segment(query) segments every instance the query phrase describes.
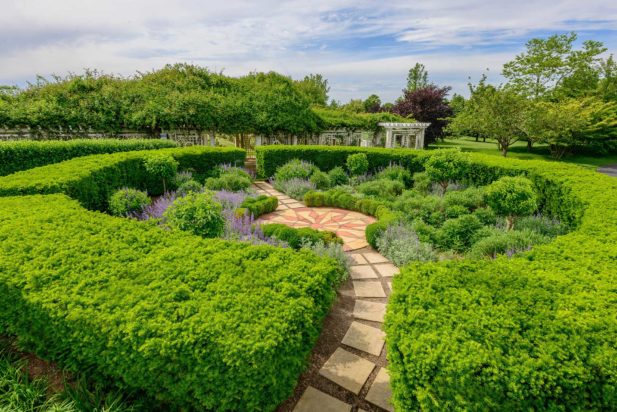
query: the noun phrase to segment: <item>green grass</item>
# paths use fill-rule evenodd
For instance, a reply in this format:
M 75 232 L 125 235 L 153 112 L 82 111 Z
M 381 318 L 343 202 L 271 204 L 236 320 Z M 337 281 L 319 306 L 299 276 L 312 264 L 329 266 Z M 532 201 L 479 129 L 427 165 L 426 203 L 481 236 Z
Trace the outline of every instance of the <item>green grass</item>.
M 480 141 L 476 142 L 474 137 L 464 137 L 455 139 L 445 139 L 445 141 L 432 144 L 428 149 L 451 148 L 459 148 L 464 151 L 500 156 L 502 156 L 495 141 L 488 140 L 485 142 Z M 522 141 L 512 145 L 508 153 L 508 158 L 513 158 L 527 160 L 535 160 L 556 161 L 550 154 L 547 145 L 535 144 L 531 152 L 528 151 L 526 142 Z M 585 167 L 595 169 L 601 166 L 617 163 L 617 154 L 606 155 L 602 156 L 596 155 L 591 155 L 575 154 L 563 158 L 561 162 L 576 164 Z

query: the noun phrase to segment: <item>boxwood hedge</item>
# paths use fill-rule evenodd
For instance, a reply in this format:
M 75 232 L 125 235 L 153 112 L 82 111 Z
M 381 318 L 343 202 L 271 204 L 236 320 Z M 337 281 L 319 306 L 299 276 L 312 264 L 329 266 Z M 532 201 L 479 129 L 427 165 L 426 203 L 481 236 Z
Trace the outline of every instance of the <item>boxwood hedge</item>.
M 504 175 L 525 175 L 533 181 L 545 212 L 560 219 L 572 229 L 569 233 L 518 257 L 476 261 L 462 260 L 408 265 L 395 277 L 385 322 L 389 364 L 395 407 L 404 410 L 614 410 L 617 397 L 617 180 L 576 166 L 554 162 L 524 161 L 472 153 L 468 181 L 483 186 Z M 289 157 L 309 160 L 320 166 L 328 159 L 336 159 L 340 163 L 345 154 L 361 150 L 366 152 L 372 167 L 392 161 L 403 164 L 415 171 L 421 170 L 423 161 L 433 153 L 399 149 L 315 148 L 278 146 L 258 148 L 259 170 L 267 176 Z
M 85 157 L 0 178 L 0 313 L 0 333 L 17 336 L 22 347 L 72 370 L 86 372 L 94 381 L 112 382 L 125 389 L 141 391 L 162 403 L 164 409 L 272 411 L 292 392 L 335 294 L 333 286 L 338 273 L 335 261 L 306 252 L 211 239 L 205 240 L 180 231 L 170 231 L 142 222 L 84 209 L 81 204 L 99 206 L 111 187 L 130 185 L 147 186 L 140 164 L 147 151 Z M 201 169 L 221 162 L 221 158 L 244 157 L 243 151 L 199 148 L 169 150 L 181 164 Z M 88 184 L 99 188 L 86 190 Z
M 76 139 L 65 141 L 14 141 L 0 142 L 0 177 L 21 170 L 25 170 L 82 156 L 97 154 L 177 147 L 176 143 L 170 140 L 152 139 Z

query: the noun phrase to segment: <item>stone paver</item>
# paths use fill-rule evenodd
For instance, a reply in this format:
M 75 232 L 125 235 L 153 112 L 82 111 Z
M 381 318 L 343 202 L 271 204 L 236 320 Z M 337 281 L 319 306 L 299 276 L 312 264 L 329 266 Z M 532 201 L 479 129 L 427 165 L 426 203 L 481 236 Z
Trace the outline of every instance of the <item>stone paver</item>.
M 379 357 L 385 343 L 385 333 L 380 329 L 354 321 L 351 325 L 343 339 L 342 343 L 346 345 Z
M 384 263 L 380 264 L 376 264 L 375 267 L 379 273 L 382 277 L 392 277 L 399 273 L 399 269 L 394 265 L 391 263 Z
M 377 274 L 374 269 L 370 266 L 366 265 L 360 266 L 350 266 L 350 274 L 352 279 L 374 279 L 378 278 Z
M 385 368 L 381 368 L 377 374 L 375 381 L 372 384 L 367 394 L 365 399 L 369 402 L 391 412 L 394 412 L 394 408 L 390 402 L 391 397 L 390 378 Z
M 389 260 L 380 254 L 375 252 L 366 252 L 368 253 L 363 253 L 363 255 L 367 260 L 370 263 L 385 263 Z
M 353 281 L 354 290 L 357 297 L 368 297 L 385 298 L 386 295 L 380 281 Z
M 353 314 L 355 318 L 378 322 L 383 323 L 386 309 L 386 304 L 377 302 L 372 302 L 359 299 L 355 301 L 354 311 Z
M 355 254 L 350 254 L 349 256 L 354 263 L 359 265 L 368 264 L 368 262 L 361 254 L 357 253 Z
M 317 411 L 322 412 L 347 412 L 351 411 L 351 405 L 345 403 L 337 399 L 314 388 L 309 386 L 300 399 L 293 411 L 296 412 L 313 412 Z
M 335 383 L 357 395 L 360 391 L 376 365 L 369 361 L 347 351 L 341 348 L 337 348 L 333 355 L 331 356 L 321 369 L 320 374 Z

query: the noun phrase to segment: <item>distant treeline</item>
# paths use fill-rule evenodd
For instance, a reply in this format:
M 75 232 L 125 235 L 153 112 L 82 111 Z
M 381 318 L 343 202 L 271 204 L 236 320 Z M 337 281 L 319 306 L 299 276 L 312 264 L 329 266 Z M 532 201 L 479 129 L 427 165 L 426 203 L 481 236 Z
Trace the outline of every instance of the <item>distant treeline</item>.
M 241 77 L 229 77 L 195 65 L 178 64 L 167 66 L 159 70 L 126 77 L 103 74 L 96 71 L 87 71 L 83 74 L 55 77 L 51 81 L 41 77 L 24 89 L 7 86 L 0 86 L 0 128 L 42 130 L 93 130 L 113 134 L 127 130 L 138 130 L 155 136 L 164 130 L 187 130 L 199 133 L 254 134 L 269 136 L 279 134 L 303 135 L 314 134 L 331 127 L 376 130 L 378 121 L 411 121 L 390 113 L 361 114 L 347 113 L 335 109 L 315 108 L 311 97 L 311 84 L 294 81 L 290 78 L 274 72 L 249 74 Z

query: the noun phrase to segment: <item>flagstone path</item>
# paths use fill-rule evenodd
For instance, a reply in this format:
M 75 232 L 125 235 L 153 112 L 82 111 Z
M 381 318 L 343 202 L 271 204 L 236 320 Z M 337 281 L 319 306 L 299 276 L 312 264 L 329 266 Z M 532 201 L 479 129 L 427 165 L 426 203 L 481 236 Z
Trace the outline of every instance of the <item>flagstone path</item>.
M 337 300 L 325 321 L 323 331 L 311 356 L 309 368 L 301 377 L 295 394 L 279 408 L 278 412 L 313 412 L 394 411 L 390 401 L 391 395 L 385 350 L 385 334 L 382 329 L 388 296 L 391 292 L 391 280 L 398 272 L 398 268 L 381 255 L 368 246 L 364 234 L 365 226 L 376 220 L 356 212 L 331 208 L 311 208 L 277 191 L 266 182 L 255 182 L 256 193 L 279 197 L 279 207 L 275 212 L 261 217 L 257 222 L 272 222 L 283 223 L 293 227 L 309 227 L 336 232 L 343 240 L 345 249 L 352 263 L 350 270 L 350 279 L 339 288 Z

